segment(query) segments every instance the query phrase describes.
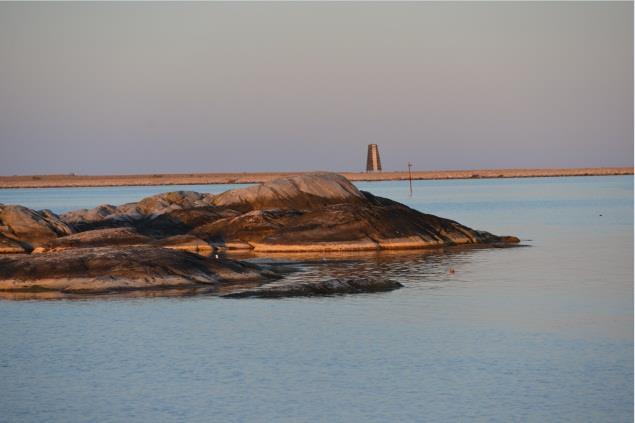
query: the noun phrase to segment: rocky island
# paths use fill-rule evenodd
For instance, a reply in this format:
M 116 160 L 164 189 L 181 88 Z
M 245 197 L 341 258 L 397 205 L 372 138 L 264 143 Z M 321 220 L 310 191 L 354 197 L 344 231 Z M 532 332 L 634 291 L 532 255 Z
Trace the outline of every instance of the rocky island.
M 254 264 L 227 258 L 233 251 L 250 251 L 267 254 L 277 252 L 311 252 L 433 248 L 461 245 L 505 245 L 517 243 L 519 239 L 471 229 L 454 221 L 419 212 L 400 203 L 359 190 L 343 176 L 331 173 L 315 173 L 282 178 L 258 185 L 228 191 L 218 195 L 185 191 L 164 193 L 119 206 L 105 204 L 92 209 L 78 210 L 58 215 L 48 210 L 35 211 L 19 205 L 0 205 L 0 254 L 0 291 L 52 291 L 90 294 L 149 289 L 188 289 L 222 293 L 233 297 L 251 296 L 320 295 L 332 293 L 367 292 L 391 290 L 401 286 L 396 282 L 380 280 L 336 280 L 298 287 L 270 281 L 281 279 L 283 272 L 274 266 Z

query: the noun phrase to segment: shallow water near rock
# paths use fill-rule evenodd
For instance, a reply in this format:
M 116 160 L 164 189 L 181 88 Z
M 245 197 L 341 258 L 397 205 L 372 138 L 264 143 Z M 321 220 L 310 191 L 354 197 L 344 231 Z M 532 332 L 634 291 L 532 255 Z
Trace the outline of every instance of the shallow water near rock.
M 544 421 L 633 421 L 633 180 L 632 176 L 446 181 L 414 181 L 414 196 L 409 198 L 407 182 L 357 183 L 363 189 L 482 230 L 519 236 L 527 248 L 477 249 L 276 257 L 280 261 L 300 261 L 300 271 L 286 276 L 300 280 L 360 276 L 391 278 L 406 287 L 387 293 L 284 299 L 225 299 L 209 296 L 139 298 L 115 297 L 77 301 L 0 301 L 0 388 L 0 421 L 392 421 L 521 420 Z M 0 201 L 61 212 L 105 203 L 118 204 L 160 192 L 184 189 L 218 193 L 234 186 L 191 186 L 0 190 Z

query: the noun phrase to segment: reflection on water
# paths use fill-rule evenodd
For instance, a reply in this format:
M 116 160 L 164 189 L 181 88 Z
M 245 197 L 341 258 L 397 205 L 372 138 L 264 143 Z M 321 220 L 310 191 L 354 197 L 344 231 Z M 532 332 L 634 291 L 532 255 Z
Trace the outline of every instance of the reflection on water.
M 474 254 L 481 250 L 492 249 L 487 247 L 461 247 L 433 249 L 369 251 L 332 253 L 290 253 L 264 254 L 249 254 L 241 257 L 256 262 L 290 265 L 296 266 L 300 270 L 285 277 L 290 282 L 317 281 L 335 278 L 347 279 L 352 277 L 367 278 L 380 278 L 393 280 L 402 283 L 407 287 L 428 289 L 442 286 L 446 281 L 456 277 L 461 271 L 463 265 L 470 262 Z M 519 248 L 520 246 L 508 247 Z

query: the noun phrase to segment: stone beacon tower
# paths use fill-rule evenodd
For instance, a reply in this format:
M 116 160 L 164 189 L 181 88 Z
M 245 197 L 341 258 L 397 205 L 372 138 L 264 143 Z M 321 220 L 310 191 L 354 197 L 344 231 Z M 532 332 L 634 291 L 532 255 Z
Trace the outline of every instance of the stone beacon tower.
M 382 170 L 380 158 L 377 144 L 368 144 L 367 162 L 366 171 L 369 172 L 378 171 Z

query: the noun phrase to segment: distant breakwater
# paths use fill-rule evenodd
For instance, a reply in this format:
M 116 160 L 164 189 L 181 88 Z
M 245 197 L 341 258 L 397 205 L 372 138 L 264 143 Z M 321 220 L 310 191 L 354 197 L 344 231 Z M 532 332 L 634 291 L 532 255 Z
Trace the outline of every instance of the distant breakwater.
M 305 174 L 309 172 L 245 172 L 241 173 L 189 173 L 167 174 L 103 175 L 58 174 L 52 175 L 28 175 L 0 176 L 0 188 L 48 188 L 71 187 L 142 186 L 175 185 L 236 184 L 263 183 L 282 177 Z M 412 180 L 478 179 L 548 177 L 633 175 L 633 167 L 612 167 L 610 168 L 571 168 L 537 169 L 490 169 L 466 170 L 412 171 Z M 407 171 L 386 171 L 382 172 L 339 172 L 351 181 L 377 181 L 406 180 L 410 177 Z

